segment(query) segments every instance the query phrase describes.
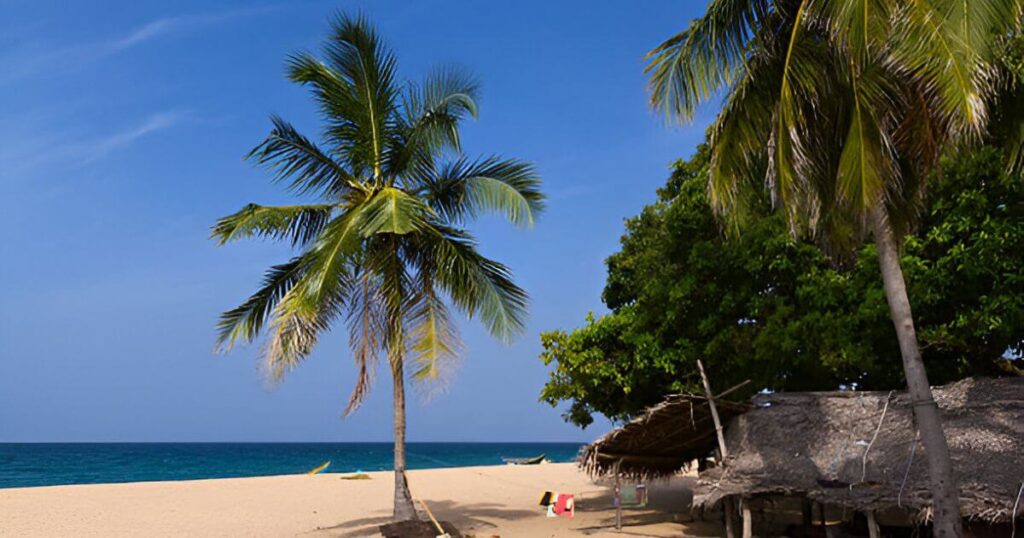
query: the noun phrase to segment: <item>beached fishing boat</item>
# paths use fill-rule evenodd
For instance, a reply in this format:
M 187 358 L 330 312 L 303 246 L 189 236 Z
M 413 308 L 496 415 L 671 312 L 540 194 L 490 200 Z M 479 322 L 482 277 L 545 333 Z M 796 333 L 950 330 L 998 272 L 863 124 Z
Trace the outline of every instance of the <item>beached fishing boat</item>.
M 537 456 L 529 458 L 511 458 L 503 457 L 502 459 L 506 464 L 513 465 L 530 465 L 539 464 L 545 462 L 545 453 Z

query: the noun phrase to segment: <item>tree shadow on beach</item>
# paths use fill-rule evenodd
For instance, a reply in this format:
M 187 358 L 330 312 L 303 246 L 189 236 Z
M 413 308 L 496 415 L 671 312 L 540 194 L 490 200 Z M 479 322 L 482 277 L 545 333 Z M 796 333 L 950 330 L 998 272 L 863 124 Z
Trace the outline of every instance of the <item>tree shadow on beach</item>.
M 460 503 L 452 501 L 428 501 L 430 509 L 439 520 L 450 521 L 462 532 L 492 528 L 496 526 L 487 519 L 514 520 L 538 515 L 536 511 L 506 508 L 501 504 L 485 502 L 475 503 Z M 352 538 L 378 535 L 378 526 L 390 523 L 390 515 L 381 515 L 350 520 L 331 527 L 319 528 L 310 534 L 322 536 L 330 536 L 338 538 Z M 420 515 L 424 520 L 428 519 L 427 515 L 421 511 Z

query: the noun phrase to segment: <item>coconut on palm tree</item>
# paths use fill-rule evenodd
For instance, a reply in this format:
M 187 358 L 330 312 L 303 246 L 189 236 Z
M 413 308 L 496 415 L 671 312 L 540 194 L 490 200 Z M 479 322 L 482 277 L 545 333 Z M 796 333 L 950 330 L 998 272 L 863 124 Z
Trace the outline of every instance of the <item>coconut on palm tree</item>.
M 458 69 L 436 69 L 420 83 L 401 82 L 396 75 L 396 58 L 365 18 L 340 15 L 330 21 L 330 34 L 319 57 L 301 52 L 287 59 L 288 78 L 311 89 L 323 123 L 321 145 L 310 140 L 281 118 L 273 117 L 273 131 L 247 157 L 266 168 L 294 194 L 316 202 L 285 206 L 249 205 L 217 222 L 211 235 L 222 244 L 242 238 L 263 237 L 289 242 L 298 254 L 267 272 L 260 288 L 240 306 L 221 315 L 218 345 L 223 349 L 267 335 L 262 353 L 269 377 L 278 379 L 310 355 L 321 338 L 337 325 L 346 325 L 358 377 L 345 413 L 355 410 L 370 389 L 379 359 L 387 360 L 393 384 L 395 497 L 394 519 L 403 520 L 416 517 L 405 474 L 405 377 L 420 381 L 436 379 L 460 349 L 452 310 L 480 319 L 492 334 L 505 341 L 522 331 L 528 295 L 512 281 L 508 267 L 481 255 L 465 225 L 476 216 L 496 211 L 517 226 L 529 227 L 543 206 L 540 179 L 530 163 L 497 157 L 468 158 L 461 153 L 460 122 L 477 114 L 478 82 Z
M 928 461 L 937 537 L 961 535 L 958 491 L 938 410 L 931 394 L 916 334 L 900 261 L 900 240 L 914 223 L 924 195 L 924 188 L 940 157 L 951 148 L 981 141 L 994 117 L 1014 123 L 1014 152 L 1019 155 L 1020 121 L 991 103 L 1006 87 L 1014 85 L 996 61 L 1001 40 L 1019 30 L 1021 10 L 1020 0 L 711 0 L 705 15 L 649 53 L 653 105 L 676 119 L 689 120 L 700 103 L 723 95 L 725 104 L 710 130 L 712 152 L 709 186 L 711 200 L 732 233 L 741 232 L 752 191 L 767 186 L 796 233 L 808 233 L 839 253 L 870 236 L 876 245 L 888 304 L 900 346 L 907 386 Z

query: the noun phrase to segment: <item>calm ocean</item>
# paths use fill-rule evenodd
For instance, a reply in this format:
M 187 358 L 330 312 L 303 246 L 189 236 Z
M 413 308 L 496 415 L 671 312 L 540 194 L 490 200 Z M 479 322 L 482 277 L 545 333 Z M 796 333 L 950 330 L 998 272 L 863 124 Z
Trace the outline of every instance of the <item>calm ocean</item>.
M 326 472 L 341 472 L 390 470 L 393 457 L 391 443 L 13 443 L 0 443 L 0 488 L 54 485 L 241 477 L 303 473 L 328 460 L 332 462 Z M 554 462 L 574 461 L 581 445 L 577 443 L 408 443 L 407 448 L 407 465 L 411 469 L 488 465 L 501 465 L 503 457 L 530 457 L 544 454 Z

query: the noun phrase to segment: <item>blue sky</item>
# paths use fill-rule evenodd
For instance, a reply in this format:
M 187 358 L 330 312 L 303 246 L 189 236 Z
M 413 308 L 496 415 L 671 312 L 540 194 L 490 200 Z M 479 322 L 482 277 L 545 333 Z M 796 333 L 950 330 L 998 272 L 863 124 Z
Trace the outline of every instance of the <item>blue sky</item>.
M 335 9 L 362 10 L 373 20 L 398 54 L 402 76 L 416 79 L 437 63 L 455 63 L 474 71 L 484 83 L 480 119 L 466 126 L 464 140 L 467 154 L 499 153 L 534 161 L 543 176 L 550 207 L 533 230 L 521 231 L 489 218 L 475 226 L 485 253 L 508 264 L 533 299 L 527 333 L 509 347 L 491 340 L 476 323 L 462 324 L 468 351 L 446 392 L 410 402 L 409 437 L 411 441 L 573 441 L 590 439 L 608 429 L 604 422 L 582 431 L 561 421 L 561 412 L 537 401 L 548 372 L 538 359 L 540 331 L 578 326 L 589 310 L 600 312 L 605 257 L 616 250 L 624 218 L 637 213 L 665 180 L 669 162 L 690 155 L 703 136 L 708 113 L 689 126 L 669 128 L 647 107 L 642 55 L 700 13 L 703 1 L 553 1 L 483 2 L 442 0 L 343 2 L 44 2 L 7 0 L 0 24 L 0 299 L 0 441 L 378 441 L 391 439 L 390 384 L 382 368 L 373 395 L 353 417 L 340 419 L 354 377 L 343 330 L 328 337 L 311 359 L 276 388 L 268 389 L 258 369 L 257 346 L 237 349 L 226 357 L 212 354 L 217 314 L 245 299 L 268 266 L 288 259 L 289 247 L 258 241 L 218 248 L 208 237 L 210 224 L 248 202 L 285 203 L 289 197 L 241 157 L 269 131 L 269 113 L 281 114 L 309 136 L 318 134 L 318 121 L 307 92 L 282 77 L 284 56 L 300 49 L 315 50 Z

